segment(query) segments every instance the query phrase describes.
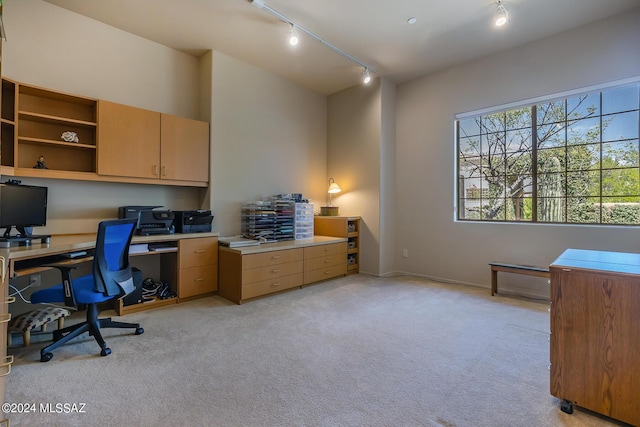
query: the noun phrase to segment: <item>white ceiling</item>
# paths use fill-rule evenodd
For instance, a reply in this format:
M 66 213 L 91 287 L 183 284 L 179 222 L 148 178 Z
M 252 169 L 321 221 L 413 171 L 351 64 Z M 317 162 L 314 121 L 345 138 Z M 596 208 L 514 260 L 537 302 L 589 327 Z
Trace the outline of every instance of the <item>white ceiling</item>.
M 496 7 L 496 0 L 263 0 L 267 5 L 375 70 L 377 77 L 385 77 L 398 84 L 487 54 L 514 47 L 639 7 L 640 0 L 504 0 L 510 15 L 510 23 L 502 28 L 495 27 L 492 22 Z M 209 50 L 215 50 L 270 71 L 318 92 L 329 94 L 360 83 L 361 67 L 303 34 L 297 48 L 292 48 L 285 42 L 288 25 L 245 0 L 44 0 L 51 3 L 167 46 L 198 56 Z M 409 25 L 406 20 L 411 17 L 417 18 L 417 23 Z

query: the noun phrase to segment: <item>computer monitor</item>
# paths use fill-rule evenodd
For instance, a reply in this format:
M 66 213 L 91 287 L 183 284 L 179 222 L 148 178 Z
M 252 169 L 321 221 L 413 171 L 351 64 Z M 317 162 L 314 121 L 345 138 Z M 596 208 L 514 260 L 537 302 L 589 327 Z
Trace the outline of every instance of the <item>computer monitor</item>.
M 17 228 L 19 235 L 16 237 L 27 237 L 31 235 L 31 227 L 46 225 L 47 209 L 47 200 L 48 188 L 44 187 L 4 183 L 0 183 L 0 229 L 5 228 L 6 230 L 1 237 L 10 238 L 10 234 L 13 227 Z

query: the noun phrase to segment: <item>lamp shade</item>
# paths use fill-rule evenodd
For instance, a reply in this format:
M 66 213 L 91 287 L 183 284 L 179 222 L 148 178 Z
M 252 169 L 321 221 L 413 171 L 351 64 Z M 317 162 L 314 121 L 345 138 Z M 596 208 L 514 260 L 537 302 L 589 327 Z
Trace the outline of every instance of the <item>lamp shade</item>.
M 328 193 L 333 194 L 341 192 L 341 189 L 337 183 L 333 182 L 331 182 L 328 189 Z

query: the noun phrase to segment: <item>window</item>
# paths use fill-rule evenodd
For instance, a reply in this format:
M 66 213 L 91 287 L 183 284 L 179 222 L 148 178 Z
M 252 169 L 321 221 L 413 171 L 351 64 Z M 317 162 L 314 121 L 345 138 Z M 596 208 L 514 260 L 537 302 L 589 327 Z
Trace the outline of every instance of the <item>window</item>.
M 456 121 L 458 198 L 457 216 L 459 220 L 502 221 L 549 223 L 640 225 L 640 168 L 639 145 L 640 121 L 640 83 L 625 85 L 495 112 L 464 117 Z

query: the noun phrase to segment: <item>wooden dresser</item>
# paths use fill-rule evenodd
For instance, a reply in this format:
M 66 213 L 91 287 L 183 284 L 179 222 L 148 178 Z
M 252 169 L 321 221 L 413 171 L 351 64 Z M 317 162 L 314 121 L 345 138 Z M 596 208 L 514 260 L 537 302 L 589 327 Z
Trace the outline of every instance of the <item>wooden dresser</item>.
M 640 425 L 640 254 L 568 249 L 550 265 L 551 280 L 550 393 L 562 400 L 561 409 L 570 414 L 576 405 L 633 425 Z
M 310 239 L 295 240 L 237 248 L 219 247 L 219 259 L 220 267 L 218 280 L 220 296 L 239 304 L 247 300 L 258 297 L 344 275 L 347 273 L 347 239 L 323 236 L 316 236 Z

